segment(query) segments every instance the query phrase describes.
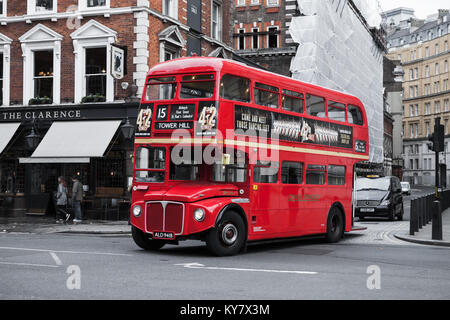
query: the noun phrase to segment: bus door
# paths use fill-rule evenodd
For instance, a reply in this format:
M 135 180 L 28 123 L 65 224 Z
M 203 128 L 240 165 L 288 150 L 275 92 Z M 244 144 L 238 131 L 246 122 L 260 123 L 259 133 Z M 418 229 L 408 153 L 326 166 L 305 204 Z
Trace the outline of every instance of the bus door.
M 250 195 L 251 211 L 251 224 L 249 232 L 257 236 L 259 233 L 265 236 L 269 234 L 273 234 L 279 232 L 280 228 L 279 210 L 280 194 L 280 186 L 278 183 L 278 176 L 279 166 L 277 162 L 265 163 L 261 163 L 259 162 L 253 166 L 252 183 L 250 187 L 251 197 Z
M 303 178 L 303 162 L 287 161 L 283 161 L 281 167 L 281 178 L 280 193 L 281 197 L 280 202 L 280 223 L 282 232 L 297 232 L 302 230 L 302 220 L 303 222 L 302 212 L 306 209 L 303 202 L 305 190 Z

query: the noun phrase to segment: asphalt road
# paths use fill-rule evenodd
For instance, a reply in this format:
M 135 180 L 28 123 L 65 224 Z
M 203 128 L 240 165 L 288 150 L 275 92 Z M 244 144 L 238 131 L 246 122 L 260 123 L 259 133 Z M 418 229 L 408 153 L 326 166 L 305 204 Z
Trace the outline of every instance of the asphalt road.
M 450 249 L 417 245 L 397 240 L 392 234 L 409 228 L 409 221 L 388 221 L 380 218 L 362 221 L 367 230 L 347 234 L 343 240 L 336 244 L 327 244 L 320 238 L 277 243 L 250 245 L 247 252 L 236 256 L 220 258 L 210 256 L 203 242 L 187 241 L 177 246 L 167 246 L 158 252 L 147 252 L 138 248 L 129 236 L 97 236 L 89 235 L 0 233 L 0 299 L 152 299 L 201 300 L 218 299 L 222 300 L 311 299 L 450 299 Z

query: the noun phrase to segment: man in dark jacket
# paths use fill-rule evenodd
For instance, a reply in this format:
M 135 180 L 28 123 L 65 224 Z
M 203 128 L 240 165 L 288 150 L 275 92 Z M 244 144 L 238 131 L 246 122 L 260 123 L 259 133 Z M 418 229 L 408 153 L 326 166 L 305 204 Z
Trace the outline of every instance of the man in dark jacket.
M 73 183 L 72 194 L 72 201 L 75 217 L 73 221 L 75 223 L 80 223 L 82 222 L 81 203 L 83 196 L 83 188 L 81 182 L 79 181 L 77 175 L 72 178 Z

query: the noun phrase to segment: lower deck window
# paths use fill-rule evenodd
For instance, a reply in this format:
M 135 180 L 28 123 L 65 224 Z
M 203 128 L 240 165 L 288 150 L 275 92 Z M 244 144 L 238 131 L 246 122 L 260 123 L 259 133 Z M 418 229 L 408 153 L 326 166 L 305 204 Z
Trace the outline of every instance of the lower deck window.
M 328 184 L 331 185 L 345 185 L 345 166 L 328 165 Z
M 166 153 L 164 148 L 143 147 L 139 147 L 136 149 L 135 170 L 135 181 L 138 182 L 156 183 L 164 182 L 165 172 L 165 153 Z
M 281 183 L 286 184 L 302 184 L 303 180 L 303 163 L 295 162 L 283 162 L 282 164 L 281 175 Z
M 308 165 L 306 171 L 306 184 L 311 185 L 323 185 L 325 184 L 325 180 L 326 166 L 320 165 Z
M 278 174 L 279 168 L 278 163 L 273 162 L 271 163 L 264 164 L 260 162 L 258 162 L 255 166 L 253 172 L 253 178 L 254 182 L 259 183 L 277 183 L 278 179 Z

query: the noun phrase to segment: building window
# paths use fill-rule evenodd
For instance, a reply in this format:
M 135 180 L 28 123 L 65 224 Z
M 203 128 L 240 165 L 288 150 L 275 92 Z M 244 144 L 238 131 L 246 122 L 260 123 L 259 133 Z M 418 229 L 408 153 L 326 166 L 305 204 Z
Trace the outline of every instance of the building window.
M 104 7 L 106 4 L 106 0 L 87 0 L 87 6 L 88 8 L 99 7 Z
M 6 16 L 6 0 L 0 0 L 0 16 Z
M 51 13 L 56 13 L 57 11 L 57 0 L 27 0 L 27 13 L 30 15 L 34 14 Z M 4 1 L 6 0 L 2 0 L 2 2 Z
M 84 97 L 93 94 L 103 95 L 101 101 L 111 102 L 114 101 L 114 80 L 111 74 L 111 44 L 115 42 L 117 34 L 115 31 L 101 24 L 95 20 L 91 20 L 71 34 L 73 42 L 75 57 L 75 103 L 80 103 Z
M 426 66 L 425 67 L 425 76 L 428 77 L 430 76 L 430 70 L 428 65 Z
M 438 75 L 439 73 L 439 63 L 436 63 L 435 66 L 435 74 Z
M 278 27 L 269 27 L 268 30 L 268 48 L 278 48 Z
M 425 123 L 426 127 L 426 135 L 428 136 L 430 133 L 430 123 L 428 122 Z
M 53 57 L 53 50 L 47 50 L 43 51 L 34 51 L 34 74 L 33 78 L 34 94 L 34 98 L 49 98 L 51 101 L 53 98 L 53 83 L 54 79 L 53 72 L 53 64 L 54 66 Z
M 444 63 L 444 71 L 447 72 L 449 71 L 449 67 L 448 60 L 445 60 Z
M 217 40 L 221 40 L 222 26 L 222 10 L 221 5 L 213 1 L 212 6 L 212 15 L 211 19 L 212 27 L 212 38 Z
M 260 0 L 251 0 L 251 5 L 259 5 L 260 4 Z
M 239 29 L 238 32 L 238 50 L 244 50 L 245 48 L 245 30 L 243 29 Z
M 436 44 L 435 47 L 435 54 L 438 55 L 439 53 L 439 44 Z
M 81 10 L 89 10 L 102 9 L 109 8 L 110 6 L 110 0 L 79 0 L 78 3 L 79 3 L 78 6 L 80 9 Z
M 106 47 L 101 48 L 86 48 L 85 57 L 86 57 L 85 74 L 85 80 L 86 96 L 95 95 L 105 97 L 106 95 L 106 69 L 107 71 L 106 62 Z
M 178 1 L 176 0 L 163 0 L 163 6 L 162 11 L 163 9 L 163 14 L 173 18 L 176 19 L 178 19 Z
M 3 105 L 3 93 L 4 89 L 3 84 L 3 73 L 4 63 L 3 65 L 4 58 L 3 53 L 0 53 L 0 106 Z
M 429 47 L 426 47 L 425 50 L 425 57 L 429 57 Z
M 449 134 L 449 120 L 447 119 L 445 119 L 445 134 Z
M 279 0 L 267 0 L 267 5 L 268 7 L 272 7 L 279 6 Z
M 259 29 L 257 28 L 253 28 L 252 31 L 252 48 L 254 49 L 258 49 L 259 47 Z
M 435 113 L 440 113 L 441 111 L 440 105 L 440 101 L 435 101 Z
M 237 6 L 245 6 L 245 4 L 246 0 L 237 0 Z
M 444 100 L 444 111 L 446 112 L 450 111 L 449 99 L 445 99 L 447 100 Z

